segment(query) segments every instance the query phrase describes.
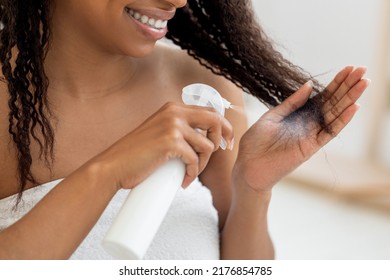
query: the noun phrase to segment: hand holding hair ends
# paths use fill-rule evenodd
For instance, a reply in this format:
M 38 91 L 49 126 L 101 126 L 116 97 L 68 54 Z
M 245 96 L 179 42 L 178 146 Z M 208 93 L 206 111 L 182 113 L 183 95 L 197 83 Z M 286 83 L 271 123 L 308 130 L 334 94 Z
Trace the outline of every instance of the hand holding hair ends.
M 315 122 L 325 131 L 330 134 L 332 134 L 332 130 L 326 122 L 322 109 L 323 104 L 325 103 L 323 93 L 316 93 L 318 94 L 308 99 L 304 104 L 304 105 L 298 108 L 285 117 L 283 121 L 286 127 L 299 125 L 303 128 L 307 127 L 311 122 Z
M 254 189 L 263 192 L 269 190 L 277 182 L 307 160 L 315 153 L 340 133 L 351 120 L 359 107 L 356 103 L 369 84 L 369 80 L 363 78 L 365 67 L 352 68 L 348 67 L 340 71 L 326 89 L 321 101 L 323 113 L 323 120 L 325 129 L 309 115 L 313 111 L 309 102 L 312 89 L 310 83 L 304 84 L 301 88 L 282 103 L 265 114 L 245 133 L 241 140 L 239 154 L 235 168 L 234 176 L 244 178 L 236 179 L 243 181 Z

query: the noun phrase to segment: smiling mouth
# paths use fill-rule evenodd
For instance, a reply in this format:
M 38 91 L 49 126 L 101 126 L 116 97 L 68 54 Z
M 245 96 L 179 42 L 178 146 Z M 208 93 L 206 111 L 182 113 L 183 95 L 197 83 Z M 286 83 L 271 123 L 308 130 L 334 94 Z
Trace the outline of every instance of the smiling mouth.
M 162 30 L 162 29 L 166 28 L 168 21 L 166 20 L 157 19 L 149 17 L 131 9 L 126 7 L 125 9 L 126 13 L 139 22 L 146 25 L 158 30 Z

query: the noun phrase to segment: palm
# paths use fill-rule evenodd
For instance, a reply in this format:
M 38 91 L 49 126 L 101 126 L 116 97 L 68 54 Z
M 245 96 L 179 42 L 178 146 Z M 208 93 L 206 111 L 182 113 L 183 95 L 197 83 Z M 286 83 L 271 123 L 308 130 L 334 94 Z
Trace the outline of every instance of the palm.
M 327 88 L 327 101 L 324 105 L 325 121 L 334 133 L 330 134 L 322 130 L 318 124 L 305 118 L 298 117 L 286 120 L 286 117 L 306 103 L 311 91 L 310 85 L 306 84 L 282 104 L 266 113 L 245 133 L 240 142 L 240 149 L 238 161 L 240 171 L 248 185 L 257 190 L 268 190 L 278 181 L 308 159 L 342 130 L 352 118 L 358 108 L 355 103 L 368 85 L 368 80 L 362 79 L 365 69 L 360 67 L 353 71 L 352 67 L 347 67 L 337 75 Z
M 308 130 L 302 127 L 308 125 L 308 123 L 287 123 L 279 119 L 279 116 L 270 111 L 257 121 L 247 132 L 243 138 L 242 142 L 242 146 L 252 148 L 245 151 L 247 149 L 242 147 L 241 152 L 246 151 L 247 155 L 252 154 L 252 157 L 259 158 L 273 158 L 295 159 L 294 161 L 300 163 L 304 161 L 320 148 L 318 138 L 318 130 L 315 123 L 310 123 L 313 129 Z M 254 135 L 261 135 L 261 137 L 254 137 Z

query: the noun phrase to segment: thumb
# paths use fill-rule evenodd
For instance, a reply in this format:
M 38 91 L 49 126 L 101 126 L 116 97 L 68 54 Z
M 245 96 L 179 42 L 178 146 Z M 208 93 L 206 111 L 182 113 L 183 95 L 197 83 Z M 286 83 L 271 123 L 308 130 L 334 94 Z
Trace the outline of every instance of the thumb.
M 313 86 L 313 85 L 312 81 L 308 81 L 295 92 L 279 105 L 273 109 L 273 112 L 284 118 L 286 117 L 301 107 L 307 102 L 312 92 Z

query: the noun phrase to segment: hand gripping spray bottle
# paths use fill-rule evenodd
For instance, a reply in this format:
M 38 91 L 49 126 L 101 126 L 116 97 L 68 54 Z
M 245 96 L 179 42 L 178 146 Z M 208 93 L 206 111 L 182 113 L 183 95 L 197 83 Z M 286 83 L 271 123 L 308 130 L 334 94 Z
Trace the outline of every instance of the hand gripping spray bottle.
M 118 259 L 142 259 L 150 245 L 168 210 L 175 196 L 183 181 L 185 173 L 185 164 L 179 159 L 172 159 L 161 166 L 152 174 L 138 185 L 131 190 L 127 198 L 107 233 L 102 244 L 104 248 L 109 254 Z M 201 84 L 193 84 L 184 88 L 182 94 L 183 102 L 188 105 L 194 105 L 214 108 L 218 112 L 223 116 L 226 108 L 230 108 L 230 103 L 221 97 L 219 93 L 213 88 L 207 85 Z M 219 146 L 223 149 L 227 148 L 223 138 Z

